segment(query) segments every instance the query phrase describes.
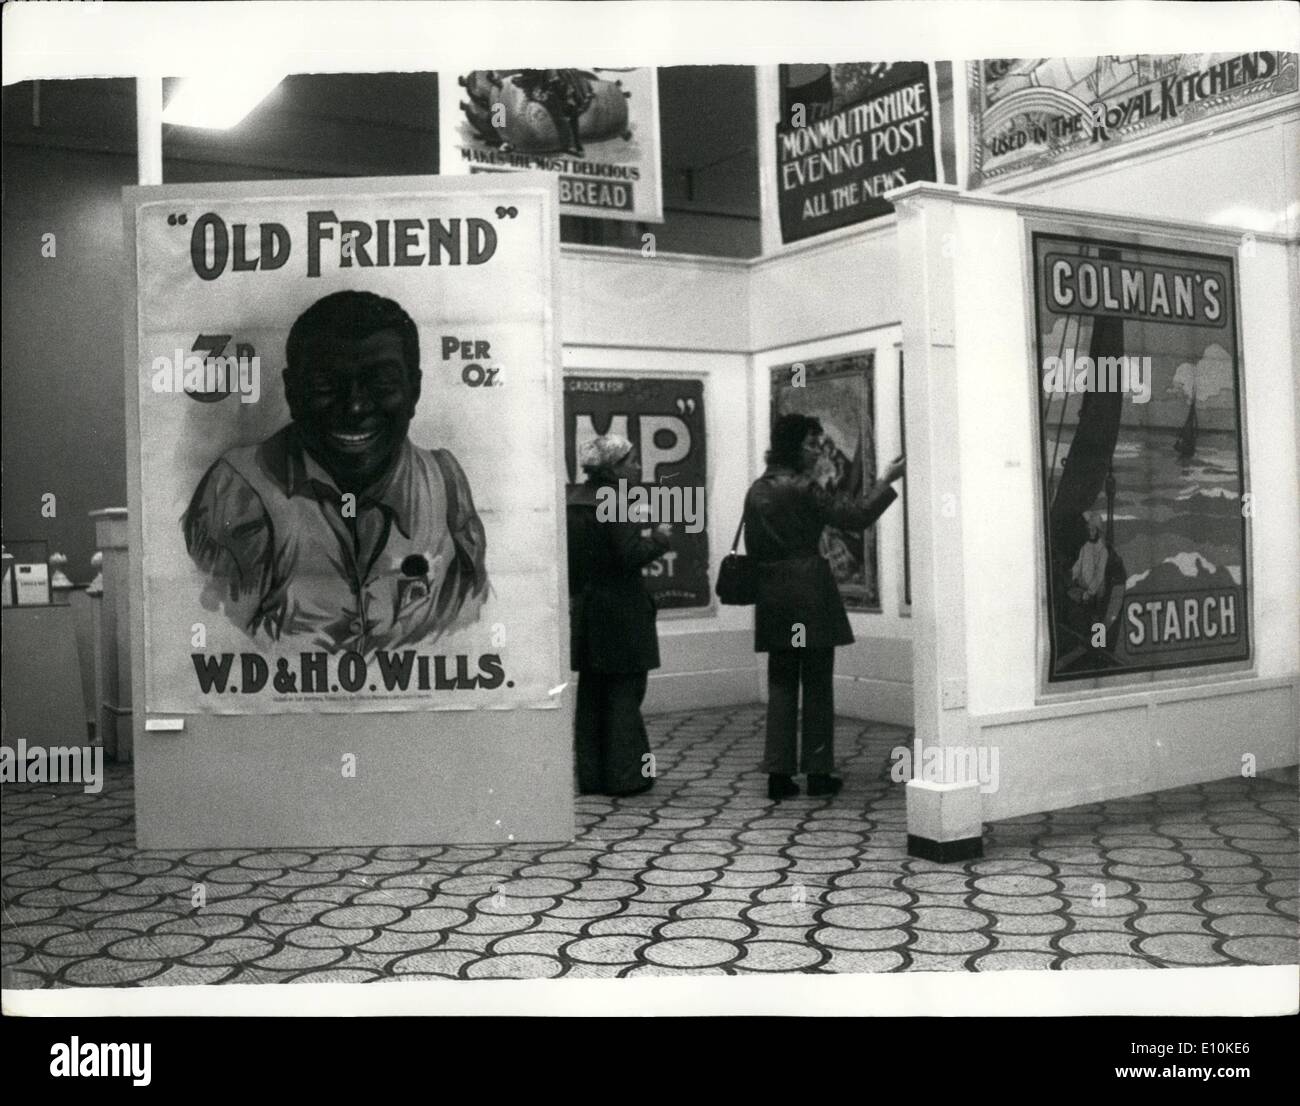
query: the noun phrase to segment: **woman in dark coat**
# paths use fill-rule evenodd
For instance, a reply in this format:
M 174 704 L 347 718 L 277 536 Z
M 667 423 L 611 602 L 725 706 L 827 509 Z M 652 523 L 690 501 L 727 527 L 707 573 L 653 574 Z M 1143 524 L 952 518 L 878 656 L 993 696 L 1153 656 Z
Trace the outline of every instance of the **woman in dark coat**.
M 599 510 L 603 488 L 612 497 L 622 480 L 631 488 L 640 482 L 640 463 L 631 441 L 610 433 L 587 444 L 580 457 L 588 482 L 570 487 L 567 508 L 571 636 L 571 667 L 579 673 L 575 725 L 575 747 L 580 794 L 637 795 L 653 786 L 654 776 L 647 771 L 649 743 L 640 708 L 647 688 L 648 671 L 659 667 L 655 605 L 643 582 L 642 568 L 668 551 L 671 527 L 664 522 L 644 538 L 640 522 L 610 519 L 608 510 Z
M 755 618 L 755 650 L 768 653 L 768 703 L 764 769 L 769 775 L 769 797 L 780 800 L 800 793 L 792 778 L 798 769 L 807 774 L 808 795 L 835 795 L 843 782 L 832 775 L 834 722 L 833 683 L 834 648 L 855 640 L 830 567 L 819 553 L 819 541 L 826 525 L 857 533 L 871 527 L 897 495 L 889 485 L 904 475 L 901 457 L 886 469 L 881 480 L 860 499 L 832 495 L 813 478 L 823 436 L 820 420 L 802 414 L 782 415 L 774 425 L 766 470 L 747 493 L 744 510 L 745 548 L 758 563 L 758 593 Z M 803 703 L 802 757 L 798 759 L 796 730 L 801 686 Z

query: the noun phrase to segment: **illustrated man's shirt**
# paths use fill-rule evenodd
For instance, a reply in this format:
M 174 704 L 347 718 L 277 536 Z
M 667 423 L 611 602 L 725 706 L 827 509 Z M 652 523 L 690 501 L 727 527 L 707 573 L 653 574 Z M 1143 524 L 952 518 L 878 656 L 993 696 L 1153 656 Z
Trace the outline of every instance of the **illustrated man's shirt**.
M 405 440 L 387 476 L 349 501 L 327 473 L 303 448 L 292 424 L 259 445 L 233 448 L 213 464 L 199 484 L 183 520 L 187 549 L 197 565 L 210 576 L 202 601 L 207 609 L 220 609 L 252 636 L 291 640 L 306 649 L 368 653 L 411 645 L 476 619 L 486 595 L 485 537 L 463 469 L 448 450 L 423 450 Z

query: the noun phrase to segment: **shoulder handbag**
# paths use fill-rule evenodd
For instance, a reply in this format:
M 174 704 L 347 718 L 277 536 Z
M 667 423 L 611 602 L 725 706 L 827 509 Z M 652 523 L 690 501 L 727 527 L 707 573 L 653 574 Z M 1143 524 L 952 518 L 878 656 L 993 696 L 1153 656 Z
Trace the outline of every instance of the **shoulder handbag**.
M 737 552 L 744 528 L 743 514 L 729 553 L 721 562 L 715 589 L 720 602 L 725 605 L 754 605 L 757 595 L 757 563 L 753 557 Z

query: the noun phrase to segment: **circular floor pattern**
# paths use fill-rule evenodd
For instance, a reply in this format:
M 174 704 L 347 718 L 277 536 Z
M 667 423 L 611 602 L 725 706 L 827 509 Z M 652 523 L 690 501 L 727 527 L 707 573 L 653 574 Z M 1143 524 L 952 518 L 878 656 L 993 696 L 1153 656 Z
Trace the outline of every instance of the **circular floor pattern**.
M 1235 779 L 1019 818 L 986 826 L 983 858 L 945 865 L 908 856 L 904 788 L 889 779 L 890 751 L 910 736 L 897 727 L 837 720 L 837 767 L 847 786 L 836 799 L 768 800 L 762 771 L 762 708 L 744 706 L 647 719 L 660 770 L 655 790 L 630 799 L 579 798 L 577 839 L 567 844 L 136 851 L 130 766 L 109 765 L 101 794 L 58 793 L 43 785 L 6 785 L 2 818 L 3 958 L 7 987 L 162 986 L 186 983 L 579 978 L 729 974 L 1058 970 L 1296 963 L 1296 775 Z

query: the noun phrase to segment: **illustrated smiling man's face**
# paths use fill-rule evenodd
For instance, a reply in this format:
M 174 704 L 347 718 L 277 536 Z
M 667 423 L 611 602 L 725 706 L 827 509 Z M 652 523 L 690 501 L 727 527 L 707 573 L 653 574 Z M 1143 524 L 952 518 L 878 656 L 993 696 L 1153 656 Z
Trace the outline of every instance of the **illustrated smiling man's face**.
M 300 370 L 285 374 L 286 396 L 305 448 L 327 470 L 341 489 L 357 491 L 376 481 L 388 469 L 406 437 L 420 393 L 420 372 L 407 364 L 400 335 L 395 329 L 382 329 L 364 338 L 319 340 L 308 345 Z

